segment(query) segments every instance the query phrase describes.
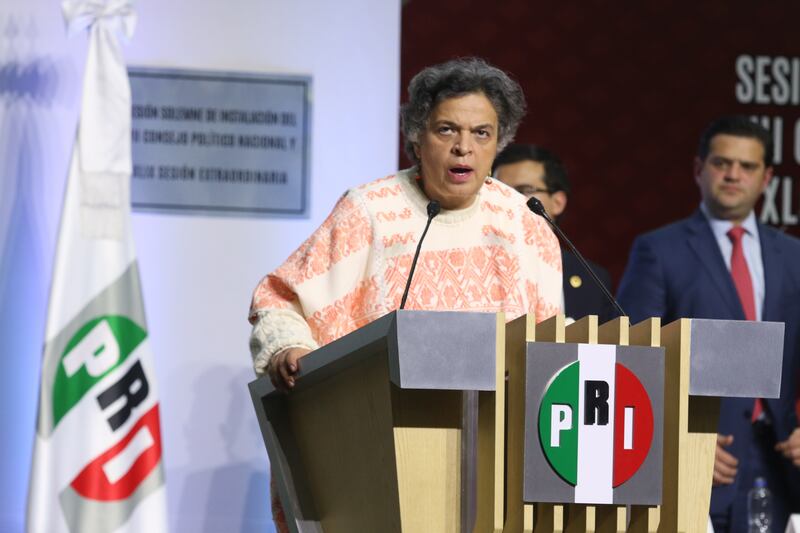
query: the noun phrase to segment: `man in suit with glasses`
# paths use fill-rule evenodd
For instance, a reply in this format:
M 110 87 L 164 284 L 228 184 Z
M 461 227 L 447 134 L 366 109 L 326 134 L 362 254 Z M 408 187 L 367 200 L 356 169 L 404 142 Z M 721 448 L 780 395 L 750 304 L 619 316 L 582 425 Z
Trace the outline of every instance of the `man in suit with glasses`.
M 535 196 L 541 201 L 548 215 L 555 221 L 564 214 L 568 201 L 570 186 L 565 168 L 560 159 L 547 149 L 531 144 L 512 144 L 497 156 L 492 167 L 494 177 L 529 198 Z M 570 322 L 591 314 L 598 315 L 600 324 L 618 316 L 612 305 L 597 286 L 593 282 L 573 253 L 562 247 L 563 289 L 565 315 Z M 598 276 L 609 291 L 611 291 L 611 279 L 607 270 L 588 260 L 592 269 Z

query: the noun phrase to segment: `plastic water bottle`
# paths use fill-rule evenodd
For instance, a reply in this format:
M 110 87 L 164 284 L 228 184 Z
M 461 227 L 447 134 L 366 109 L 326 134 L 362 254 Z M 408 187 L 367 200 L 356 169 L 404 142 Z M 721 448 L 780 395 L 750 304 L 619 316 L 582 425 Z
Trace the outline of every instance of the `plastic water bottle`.
M 772 510 L 771 495 L 764 478 L 759 477 L 755 479 L 754 487 L 748 492 L 748 515 L 749 533 L 771 533 Z

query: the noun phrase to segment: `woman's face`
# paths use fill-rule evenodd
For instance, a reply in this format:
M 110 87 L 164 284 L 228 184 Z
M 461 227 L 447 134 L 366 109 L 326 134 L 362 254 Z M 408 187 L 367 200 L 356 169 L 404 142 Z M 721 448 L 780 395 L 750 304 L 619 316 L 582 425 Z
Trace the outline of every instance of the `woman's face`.
M 426 128 L 415 145 L 415 152 L 420 161 L 423 190 L 430 199 L 437 200 L 444 209 L 460 209 L 468 207 L 473 203 L 486 177 L 490 175 L 492 163 L 497 152 L 498 119 L 495 109 L 482 92 L 442 100 L 432 111 Z

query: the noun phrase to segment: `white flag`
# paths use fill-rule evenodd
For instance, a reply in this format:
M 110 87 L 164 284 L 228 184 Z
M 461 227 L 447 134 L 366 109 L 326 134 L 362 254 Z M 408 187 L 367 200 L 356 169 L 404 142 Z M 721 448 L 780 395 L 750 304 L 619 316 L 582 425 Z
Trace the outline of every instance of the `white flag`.
M 131 97 L 127 73 L 115 32 L 121 29 L 130 37 L 136 19 L 129 0 L 64 1 L 64 12 L 71 31 L 89 28 L 90 39 L 79 126 L 71 160 L 60 227 L 47 320 L 34 455 L 27 512 L 27 530 L 32 533 L 144 531 L 148 533 L 167 531 L 166 505 L 157 391 L 130 223 L 131 127 Z

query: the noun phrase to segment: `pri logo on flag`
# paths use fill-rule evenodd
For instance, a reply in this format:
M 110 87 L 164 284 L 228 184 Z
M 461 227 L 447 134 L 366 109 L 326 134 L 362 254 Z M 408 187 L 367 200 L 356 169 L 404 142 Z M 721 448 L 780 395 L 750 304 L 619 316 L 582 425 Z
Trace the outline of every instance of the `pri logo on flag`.
M 53 406 L 54 426 L 107 376 L 115 370 L 125 366 L 118 379 L 112 381 L 105 387 L 101 386 L 93 399 L 97 406 L 96 415 L 105 419 L 111 432 L 116 432 L 130 419 L 134 412 L 149 396 L 150 388 L 141 360 L 130 357 L 133 352 L 147 337 L 146 332 L 131 320 L 123 316 L 104 316 L 88 321 L 70 340 L 62 357 L 53 389 Z M 79 495 L 90 500 L 113 501 L 128 498 L 157 465 L 161 456 L 161 446 L 157 404 L 146 411 L 120 440 L 88 463 L 69 485 Z
M 165 531 L 164 481 L 157 387 L 141 301 L 138 271 L 135 262 L 102 292 L 93 298 L 45 344 L 38 425 L 28 513 L 28 530 L 32 532 L 75 532 L 106 533 L 123 531 L 126 525 L 131 531 Z
M 528 355 L 528 394 L 526 438 L 526 501 L 542 501 L 572 503 L 654 503 L 645 494 L 656 490 L 660 494 L 660 488 L 650 487 L 654 468 L 660 481 L 661 432 L 663 395 L 663 349 L 657 348 L 621 347 L 606 345 L 536 343 Z M 529 479 L 530 459 L 540 481 Z M 637 473 L 647 464 L 647 476 L 637 477 Z M 542 478 L 541 471 L 546 468 L 550 473 Z M 654 448 L 658 461 L 652 459 Z M 530 374 L 534 368 L 538 378 Z M 625 487 L 630 480 L 632 487 Z

